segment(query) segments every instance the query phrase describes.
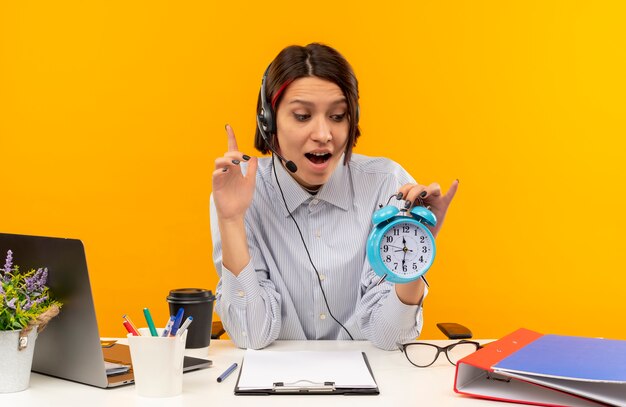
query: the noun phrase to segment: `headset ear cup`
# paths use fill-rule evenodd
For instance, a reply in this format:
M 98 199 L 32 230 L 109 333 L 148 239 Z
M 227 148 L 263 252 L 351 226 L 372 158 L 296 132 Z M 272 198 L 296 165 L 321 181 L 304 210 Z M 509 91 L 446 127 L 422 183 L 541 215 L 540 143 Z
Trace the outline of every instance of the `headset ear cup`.
M 276 132 L 275 121 L 273 112 L 271 108 L 271 107 L 268 106 L 263 108 L 262 113 L 263 111 L 263 120 L 266 125 L 266 132 L 271 135 L 275 134 Z
M 275 129 L 273 116 L 270 111 L 268 112 L 266 109 L 262 108 L 258 116 L 260 125 L 264 128 L 260 129 L 265 133 L 270 135 L 275 134 Z
M 267 124 L 265 120 L 265 118 L 263 114 L 263 110 L 261 110 L 261 111 L 257 116 L 258 120 L 258 124 L 259 130 L 260 131 L 264 133 L 267 131 Z
M 263 76 L 261 84 L 260 95 L 261 107 L 261 111 L 259 115 L 259 120 L 262 124 L 266 133 L 270 135 L 270 136 L 276 133 L 275 120 L 274 114 L 270 105 L 267 101 L 266 94 L 266 83 L 267 77 L 271 63 L 266 69 Z

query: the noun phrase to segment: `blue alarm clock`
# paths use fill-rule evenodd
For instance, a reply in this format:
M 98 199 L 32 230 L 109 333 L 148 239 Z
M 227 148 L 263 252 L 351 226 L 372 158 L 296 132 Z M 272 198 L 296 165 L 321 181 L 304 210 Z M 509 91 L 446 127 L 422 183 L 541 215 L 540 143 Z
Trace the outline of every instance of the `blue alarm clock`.
M 421 277 L 426 273 L 433 263 L 436 251 L 434 238 L 427 226 L 435 226 L 437 222 L 436 217 L 431 211 L 422 206 L 415 206 L 409 210 L 389 205 L 378 210 L 373 214 L 372 219 L 374 226 L 368 238 L 366 251 L 368 260 L 376 274 L 393 283 L 405 283 L 413 281 Z

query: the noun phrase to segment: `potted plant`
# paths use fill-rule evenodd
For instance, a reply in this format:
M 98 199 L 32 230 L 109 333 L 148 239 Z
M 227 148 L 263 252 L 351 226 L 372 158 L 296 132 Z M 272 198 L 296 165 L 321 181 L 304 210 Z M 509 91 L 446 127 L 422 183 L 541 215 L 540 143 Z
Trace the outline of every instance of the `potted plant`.
M 8 250 L 4 267 L 0 271 L 0 393 L 22 391 L 28 387 L 35 343 L 37 335 L 45 326 L 49 320 L 58 314 L 61 304 L 52 298 L 49 289 L 46 285 L 48 272 L 47 268 L 32 269 L 25 272 L 19 269 L 19 265 L 13 265 L 13 251 Z

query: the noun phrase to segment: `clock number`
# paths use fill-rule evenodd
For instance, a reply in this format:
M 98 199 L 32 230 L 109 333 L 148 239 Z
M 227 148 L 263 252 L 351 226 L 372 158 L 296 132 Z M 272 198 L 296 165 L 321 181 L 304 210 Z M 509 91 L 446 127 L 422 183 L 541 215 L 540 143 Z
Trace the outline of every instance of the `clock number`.
M 388 255 L 387 254 L 386 259 L 385 261 L 389 263 L 392 260 L 390 255 Z
M 383 252 L 386 253 L 387 253 L 389 248 L 388 245 L 383 245 Z
M 420 243 L 423 243 L 421 244 L 425 243 L 425 236 L 420 236 Z M 416 231 L 416 236 L 417 234 L 417 229 Z
M 428 251 L 427 246 L 423 245 L 425 246 L 422 246 L 422 253 L 427 253 Z
M 386 236 L 386 243 L 392 243 L 393 241 L 393 236 Z
M 420 256 L 418 260 L 419 260 L 419 262 L 423 263 L 424 261 L 423 256 Z
M 405 264 L 403 264 L 402 267 L 403 272 L 407 272 L 408 268 L 407 270 L 407 265 Z
M 400 232 L 400 230 L 396 228 L 394 228 L 393 231 L 393 235 L 395 236 L 399 236 Z
M 397 270 L 398 264 L 396 261 L 394 264 L 394 270 Z
M 410 231 L 410 227 L 408 225 L 404 225 L 406 226 L 403 226 L 403 231 L 401 231 L 405 234 L 409 233 Z
M 417 270 L 418 268 L 417 264 L 416 263 L 412 263 L 412 266 L 413 270 Z

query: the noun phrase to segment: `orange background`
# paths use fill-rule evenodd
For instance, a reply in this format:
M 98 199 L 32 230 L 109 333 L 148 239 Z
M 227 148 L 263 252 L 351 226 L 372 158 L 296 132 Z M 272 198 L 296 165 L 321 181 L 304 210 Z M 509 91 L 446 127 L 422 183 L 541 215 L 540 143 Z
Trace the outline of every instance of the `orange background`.
M 0 2 L 0 231 L 79 238 L 85 243 L 102 337 L 124 335 L 120 316 L 126 312 L 139 322 L 142 307 L 150 307 L 157 322 L 167 320 L 166 296 L 170 288 L 194 286 L 214 289 L 218 280 L 211 259 L 208 206 L 213 160 L 226 149 L 224 123 L 232 123 L 243 151 L 252 154 L 255 103 L 263 70 L 283 46 L 320 41 L 336 47 L 353 64 L 361 85 L 361 137 L 356 152 L 390 157 L 403 165 L 421 183 L 440 182 L 445 189 L 457 177 L 461 187 L 438 240 L 438 259 L 428 275 L 432 288 L 426 304 L 424 338 L 442 338 L 434 324 L 453 320 L 471 327 L 476 337 L 496 338 L 522 326 L 543 332 L 626 338 L 626 324 L 612 323 L 626 314 L 623 234 L 626 229 L 625 158 L 626 31 L 623 24 L 624 2 L 531 1 L 514 3 L 491 0 L 456 2 L 397 1 L 385 6 L 322 0 L 311 4 L 195 1 L 126 1 Z

